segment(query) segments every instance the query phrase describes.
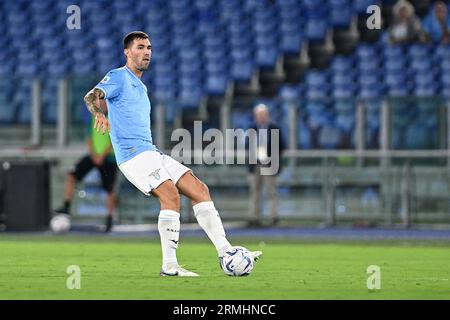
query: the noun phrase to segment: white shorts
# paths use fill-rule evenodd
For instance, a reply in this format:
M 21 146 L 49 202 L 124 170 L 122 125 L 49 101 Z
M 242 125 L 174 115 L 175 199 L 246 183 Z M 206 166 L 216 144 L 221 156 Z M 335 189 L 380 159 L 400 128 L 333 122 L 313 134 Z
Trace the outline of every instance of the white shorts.
M 167 180 L 172 180 L 175 185 L 182 175 L 191 170 L 171 157 L 156 151 L 144 151 L 133 158 L 119 165 L 119 168 L 126 178 L 144 194 L 148 195 L 162 183 Z

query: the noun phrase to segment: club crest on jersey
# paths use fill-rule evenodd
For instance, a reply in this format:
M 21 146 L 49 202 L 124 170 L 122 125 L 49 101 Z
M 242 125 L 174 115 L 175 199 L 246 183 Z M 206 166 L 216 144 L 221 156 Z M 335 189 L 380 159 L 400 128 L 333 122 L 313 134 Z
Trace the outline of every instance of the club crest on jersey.
M 150 173 L 149 176 L 153 176 L 153 177 L 158 180 L 160 179 L 160 175 L 159 173 L 160 169 L 161 168 L 157 169 L 153 172 Z
M 105 76 L 100 82 L 101 83 L 107 83 L 110 79 L 110 77 L 109 76 Z

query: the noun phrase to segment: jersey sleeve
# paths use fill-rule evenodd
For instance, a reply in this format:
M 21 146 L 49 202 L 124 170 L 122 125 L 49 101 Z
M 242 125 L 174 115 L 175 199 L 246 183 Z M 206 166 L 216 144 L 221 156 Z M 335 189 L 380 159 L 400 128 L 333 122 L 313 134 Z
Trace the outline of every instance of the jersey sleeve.
M 117 70 L 109 71 L 106 75 L 95 87 L 103 91 L 105 95 L 105 99 L 111 99 L 117 97 L 119 94 L 123 84 L 123 77 L 122 72 L 121 72 Z

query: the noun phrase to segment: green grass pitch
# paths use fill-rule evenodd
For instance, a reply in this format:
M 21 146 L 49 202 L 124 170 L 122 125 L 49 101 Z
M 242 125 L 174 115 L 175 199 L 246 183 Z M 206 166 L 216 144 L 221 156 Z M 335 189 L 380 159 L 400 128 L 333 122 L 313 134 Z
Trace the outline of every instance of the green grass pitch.
M 158 239 L 142 238 L 81 237 L 71 236 L 16 236 L 0 235 L 0 299 L 220 299 L 427 299 L 450 299 L 450 243 L 358 242 L 325 242 L 268 240 L 265 244 L 249 239 L 232 239 L 234 244 L 245 246 L 252 250 L 262 250 L 264 254 L 249 277 L 228 277 L 220 270 L 214 248 L 207 239 L 184 239 L 178 250 L 179 263 L 200 274 L 200 278 L 159 277 L 161 255 Z M 378 265 L 381 271 L 381 290 L 371 290 L 367 289 L 367 269 L 368 265 Z M 69 265 L 78 265 L 81 271 L 81 288 L 71 290 L 66 287 L 68 276 L 66 270 Z

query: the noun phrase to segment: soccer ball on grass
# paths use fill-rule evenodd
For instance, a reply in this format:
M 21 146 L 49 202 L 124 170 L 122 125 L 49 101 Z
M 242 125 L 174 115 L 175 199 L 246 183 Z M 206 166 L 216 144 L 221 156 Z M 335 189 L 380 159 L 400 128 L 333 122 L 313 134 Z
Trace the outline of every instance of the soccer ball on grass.
M 247 248 L 236 246 L 226 252 L 224 256 L 220 257 L 220 265 L 225 274 L 231 276 L 245 276 L 249 275 L 252 271 L 254 266 L 254 261 L 251 253 Z
M 58 214 L 51 219 L 50 223 L 50 227 L 53 232 L 59 234 L 61 234 L 69 231 L 71 225 L 70 218 L 67 214 Z

